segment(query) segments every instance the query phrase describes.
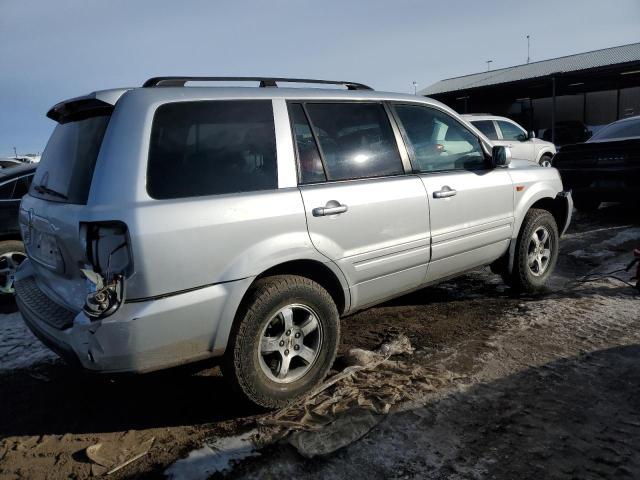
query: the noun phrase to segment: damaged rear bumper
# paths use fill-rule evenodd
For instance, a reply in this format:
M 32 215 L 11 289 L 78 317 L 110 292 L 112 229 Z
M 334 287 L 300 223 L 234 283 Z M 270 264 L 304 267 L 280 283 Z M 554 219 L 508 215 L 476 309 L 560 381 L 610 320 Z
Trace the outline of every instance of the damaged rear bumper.
M 161 369 L 219 355 L 224 352 L 235 311 L 252 279 L 245 279 L 211 286 L 163 298 L 124 304 L 112 315 L 103 319 L 91 321 L 84 312 L 71 312 L 48 298 L 38 286 L 28 259 L 22 265 L 16 277 L 16 301 L 26 324 L 37 337 L 48 347 L 70 363 L 79 365 L 89 370 L 101 372 L 143 372 Z

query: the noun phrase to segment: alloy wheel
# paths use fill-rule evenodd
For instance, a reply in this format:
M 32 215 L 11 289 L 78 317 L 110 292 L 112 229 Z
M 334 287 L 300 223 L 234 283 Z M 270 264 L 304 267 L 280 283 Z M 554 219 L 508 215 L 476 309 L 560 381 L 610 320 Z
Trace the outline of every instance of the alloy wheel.
M 540 276 L 544 274 L 550 262 L 552 254 L 551 236 L 545 226 L 539 226 L 534 231 L 531 236 L 529 241 L 527 262 L 530 272 L 535 276 Z
M 26 259 L 26 255 L 23 252 L 16 251 L 12 252 L 8 252 L 0 255 L 0 294 L 12 294 L 15 292 L 14 285 L 14 279 L 16 271 L 19 265 Z
M 277 383 L 289 383 L 298 380 L 310 370 L 320 354 L 323 343 L 322 327 L 317 315 L 310 307 L 300 304 L 291 304 L 282 308 L 268 321 L 261 334 L 258 352 L 259 362 L 263 373 L 271 380 Z

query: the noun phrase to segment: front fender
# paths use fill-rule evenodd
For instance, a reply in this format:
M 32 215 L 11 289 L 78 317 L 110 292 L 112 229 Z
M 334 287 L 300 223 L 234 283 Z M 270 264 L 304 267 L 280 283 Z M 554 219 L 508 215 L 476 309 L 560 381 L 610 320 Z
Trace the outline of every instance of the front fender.
M 534 204 L 539 201 L 545 199 L 554 200 L 560 191 L 553 183 L 547 182 L 538 182 L 529 186 L 521 193 L 520 198 L 516 198 L 514 215 L 515 219 L 513 234 L 513 239 L 516 239 L 520 231 L 522 224 L 527 213 Z
M 536 158 L 536 162 L 539 163 L 543 155 L 548 154 L 552 155 L 553 156 L 556 152 L 554 147 L 548 146 L 547 146 L 540 148 L 540 149 L 537 154 Z

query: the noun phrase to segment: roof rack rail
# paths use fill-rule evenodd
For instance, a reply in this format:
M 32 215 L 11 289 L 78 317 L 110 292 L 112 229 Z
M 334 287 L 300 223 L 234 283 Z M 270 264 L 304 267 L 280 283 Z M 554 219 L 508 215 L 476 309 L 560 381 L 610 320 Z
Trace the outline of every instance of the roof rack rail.
M 341 85 L 346 86 L 348 90 L 374 90 L 370 87 L 360 83 L 345 81 L 335 81 L 311 79 L 286 78 L 268 77 L 209 77 L 187 76 L 166 76 L 162 77 L 153 77 L 144 82 L 143 87 L 174 86 L 179 86 L 183 87 L 188 81 L 200 81 L 204 82 L 209 81 L 230 81 L 234 82 L 241 81 L 258 81 L 260 87 L 277 87 L 277 82 L 294 83 L 302 83 L 332 85 Z

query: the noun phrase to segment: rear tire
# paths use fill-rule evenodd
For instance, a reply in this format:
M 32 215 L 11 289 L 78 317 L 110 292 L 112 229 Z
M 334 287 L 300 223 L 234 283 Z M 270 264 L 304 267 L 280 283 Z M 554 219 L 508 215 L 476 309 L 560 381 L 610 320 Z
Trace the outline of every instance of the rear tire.
M 239 311 L 235 326 L 230 336 L 222 367 L 223 375 L 237 393 L 251 403 L 266 408 L 280 408 L 302 397 L 319 384 L 327 374 L 335 359 L 339 341 L 339 316 L 335 303 L 327 291 L 314 281 L 304 277 L 292 275 L 278 275 L 258 280 L 248 294 Z
M 26 258 L 24 246 L 22 242 L 17 240 L 6 240 L 0 242 L 0 300 L 4 303 L 12 304 L 15 291 L 13 283 L 13 278 L 17 268 Z
M 559 251 L 559 235 L 556 222 L 552 214 L 546 210 L 538 209 L 531 209 L 526 215 L 517 239 L 512 273 L 504 276 L 505 282 L 519 292 L 536 293 L 544 290 L 549 278 L 555 267 Z
M 602 201 L 592 198 L 579 196 L 575 196 L 573 200 L 574 200 L 574 204 L 575 208 L 579 211 L 586 212 L 591 212 L 596 211 L 599 207 Z

